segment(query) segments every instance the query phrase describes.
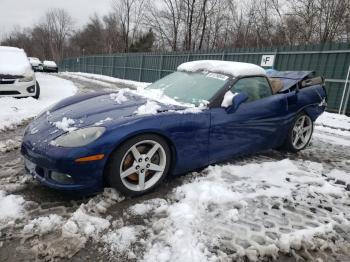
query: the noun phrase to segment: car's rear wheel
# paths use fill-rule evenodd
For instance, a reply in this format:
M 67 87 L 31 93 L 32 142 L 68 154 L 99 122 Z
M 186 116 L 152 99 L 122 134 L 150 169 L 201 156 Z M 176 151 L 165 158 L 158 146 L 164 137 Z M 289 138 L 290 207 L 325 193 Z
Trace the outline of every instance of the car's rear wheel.
M 288 136 L 285 142 L 285 148 L 289 151 L 293 152 L 297 152 L 304 149 L 309 143 L 311 139 L 313 131 L 313 122 L 310 117 L 306 114 L 304 113 L 300 113 L 296 117 L 290 130 L 289 131 Z
M 38 82 L 36 80 L 36 91 L 34 97 L 35 99 L 39 99 L 40 95 L 40 86 Z
M 171 162 L 171 153 L 167 143 L 161 136 L 150 134 L 145 134 L 132 138 L 121 145 L 111 156 L 108 162 L 105 172 L 105 177 L 108 184 L 125 194 L 132 196 L 144 194 L 150 191 L 159 185 L 168 173 Z

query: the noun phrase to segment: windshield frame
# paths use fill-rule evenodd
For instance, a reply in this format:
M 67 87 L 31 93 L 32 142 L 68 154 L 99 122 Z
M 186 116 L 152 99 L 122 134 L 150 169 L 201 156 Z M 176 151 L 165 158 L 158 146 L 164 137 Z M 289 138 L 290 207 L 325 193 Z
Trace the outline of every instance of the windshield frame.
M 234 80 L 234 79 L 231 75 L 224 73 L 220 73 L 213 71 L 198 70 L 198 71 L 174 71 L 167 75 L 168 76 L 171 74 L 178 72 L 183 73 L 189 74 L 189 75 L 201 73 L 211 73 L 223 75 L 227 77 L 229 77 L 228 78 L 225 84 L 215 93 L 213 95 L 208 101 L 208 104 L 205 105 L 209 108 L 216 107 L 217 107 L 216 102 L 222 95 L 222 94 L 226 92 L 225 90 L 227 90 L 232 84 Z M 151 84 L 150 86 L 162 79 L 167 76 L 163 76 L 165 77 L 159 79 Z M 149 88 L 149 86 L 148 85 L 145 89 L 152 90 L 147 88 Z M 196 105 L 197 108 L 200 105 Z M 178 102 L 182 103 L 181 101 Z M 171 97 L 170 97 L 170 98 L 174 99 Z M 187 102 L 182 102 L 185 103 Z

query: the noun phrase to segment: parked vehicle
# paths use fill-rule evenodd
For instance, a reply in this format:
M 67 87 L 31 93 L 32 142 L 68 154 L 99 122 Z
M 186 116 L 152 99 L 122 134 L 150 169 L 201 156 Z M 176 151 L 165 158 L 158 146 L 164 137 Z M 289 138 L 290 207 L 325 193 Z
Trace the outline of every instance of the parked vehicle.
M 33 97 L 38 99 L 40 95 L 40 88 L 39 84 L 36 80 L 35 74 L 30 63 L 26 54 L 23 49 L 12 47 L 0 46 L 0 96 L 25 97 Z
M 139 195 L 148 192 L 160 184 L 167 175 L 178 175 L 239 156 L 269 149 L 283 147 L 292 152 L 297 152 L 307 147 L 312 135 L 314 122 L 318 116 L 324 112 L 326 104 L 326 93 L 323 79 L 304 72 L 281 72 L 269 78 L 261 67 L 252 64 L 220 61 L 196 61 L 180 65 L 177 71 L 148 86 L 143 92 L 121 91 L 117 93 L 96 92 L 74 96 L 61 101 L 31 123 L 25 131 L 21 151 L 25 159 L 26 169 L 44 184 L 50 187 L 63 190 L 76 190 L 85 193 L 100 191 L 104 186 L 111 186 L 128 195 Z
M 57 64 L 53 61 L 49 61 L 45 60 L 43 63 L 43 68 L 44 72 L 53 72 L 58 73 L 58 68 Z
M 35 71 L 33 72 L 42 72 L 43 70 L 43 63 L 37 58 L 33 57 L 29 57 L 29 61 L 31 65 L 33 70 Z

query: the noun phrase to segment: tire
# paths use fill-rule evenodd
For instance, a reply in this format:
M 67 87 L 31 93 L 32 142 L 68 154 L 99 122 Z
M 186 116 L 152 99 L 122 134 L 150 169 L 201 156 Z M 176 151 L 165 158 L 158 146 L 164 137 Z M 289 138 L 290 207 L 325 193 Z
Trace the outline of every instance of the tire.
M 36 92 L 34 96 L 35 99 L 39 99 L 40 95 L 40 86 L 38 82 L 36 80 Z
M 145 134 L 137 136 L 126 141 L 113 152 L 108 161 L 105 171 L 104 177 L 108 185 L 116 189 L 122 193 L 129 196 L 135 196 L 142 195 L 151 191 L 161 183 L 167 175 L 169 171 L 171 163 L 171 152 L 166 140 L 157 135 L 151 134 Z
M 296 117 L 293 122 L 289 131 L 283 147 L 288 151 L 295 153 L 306 148 L 308 145 L 311 139 L 314 127 L 314 124 L 310 117 L 305 113 L 301 111 Z

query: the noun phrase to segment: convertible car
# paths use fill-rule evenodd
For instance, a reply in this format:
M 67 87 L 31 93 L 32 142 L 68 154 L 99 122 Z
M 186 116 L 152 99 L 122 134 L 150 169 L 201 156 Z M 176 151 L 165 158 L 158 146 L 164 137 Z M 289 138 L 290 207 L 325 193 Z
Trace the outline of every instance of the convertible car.
M 272 72 L 266 73 L 264 69 L 254 64 L 219 61 L 196 61 L 181 64 L 176 71 L 143 89 L 133 90 L 122 90 L 114 93 L 96 92 L 74 96 L 63 100 L 38 116 L 26 129 L 21 150 L 24 157 L 26 170 L 43 184 L 56 189 L 83 192 L 87 194 L 100 191 L 106 186 L 113 187 L 127 195 L 138 195 L 146 193 L 158 186 L 167 175 L 175 176 L 238 156 L 257 152 L 273 148 L 283 148 L 292 152 L 297 152 L 307 147 L 313 132 L 313 123 L 326 108 L 326 94 L 323 78 L 314 76 L 313 72 L 300 71 L 296 72 Z

